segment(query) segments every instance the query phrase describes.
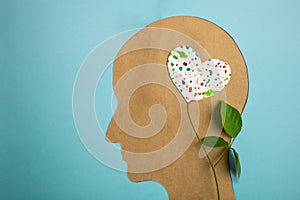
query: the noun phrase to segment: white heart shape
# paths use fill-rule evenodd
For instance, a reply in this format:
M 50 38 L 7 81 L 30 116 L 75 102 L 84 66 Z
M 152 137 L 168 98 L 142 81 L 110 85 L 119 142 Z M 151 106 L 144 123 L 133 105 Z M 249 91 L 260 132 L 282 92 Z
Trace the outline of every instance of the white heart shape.
M 211 96 L 222 90 L 229 83 L 231 76 L 231 71 L 230 66 L 223 61 L 218 59 L 211 59 L 203 63 L 195 50 L 188 46 L 181 46 L 176 48 L 171 51 L 168 57 L 167 65 L 170 77 L 177 88 L 181 93 L 187 102 L 188 103 L 206 98 Z

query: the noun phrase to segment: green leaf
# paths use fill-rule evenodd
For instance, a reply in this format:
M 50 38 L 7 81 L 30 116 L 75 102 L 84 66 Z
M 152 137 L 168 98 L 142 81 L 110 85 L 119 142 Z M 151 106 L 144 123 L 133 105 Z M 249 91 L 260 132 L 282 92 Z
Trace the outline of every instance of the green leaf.
M 225 131 L 229 136 L 233 138 L 237 137 L 237 136 L 241 130 L 242 126 L 242 120 L 241 115 L 237 109 L 228 104 L 223 101 L 221 101 L 221 105 L 220 112 L 223 126 Z
M 231 147 L 228 152 L 228 161 L 230 172 L 232 175 L 232 176 L 237 177 L 236 161 L 234 153 Z
M 238 176 L 238 178 L 240 178 L 241 172 L 241 166 L 240 162 L 239 155 L 236 150 L 232 148 L 232 149 L 234 153 L 236 163 L 236 167 Z
M 203 144 L 210 147 L 228 147 L 228 144 L 223 138 L 214 136 L 209 136 L 201 139 L 202 144 Z

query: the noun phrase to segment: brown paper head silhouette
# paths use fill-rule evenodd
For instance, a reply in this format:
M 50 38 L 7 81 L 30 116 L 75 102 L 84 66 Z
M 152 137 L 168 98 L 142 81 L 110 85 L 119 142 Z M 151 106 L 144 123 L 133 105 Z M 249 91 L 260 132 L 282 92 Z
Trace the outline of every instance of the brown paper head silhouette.
M 200 137 L 207 135 L 221 135 L 229 140 L 223 132 L 219 117 L 219 104 L 221 99 L 235 107 L 241 112 L 246 102 L 248 93 L 248 80 L 246 64 L 238 47 L 234 41 L 223 29 L 208 21 L 194 17 L 185 17 L 181 16 L 160 20 L 151 24 L 137 33 L 123 46 L 114 62 L 113 84 L 118 103 L 118 107 L 107 131 L 107 141 L 121 143 L 123 159 L 128 163 L 128 176 L 132 181 L 137 182 L 151 180 L 161 183 L 168 192 L 170 199 L 217 199 L 213 176 L 206 159 L 199 152 L 200 146 L 195 138 L 187 117 L 186 102 L 171 80 L 168 71 L 166 64 L 169 52 L 180 45 L 187 45 L 196 50 L 203 61 L 213 58 L 219 58 L 231 65 L 231 80 L 224 90 L 209 98 L 196 102 L 190 103 L 191 116 Z M 234 195 L 227 160 L 223 159 L 216 169 L 218 175 L 221 199 L 234 199 Z M 210 153 L 211 159 L 217 159 L 223 149 L 213 149 Z

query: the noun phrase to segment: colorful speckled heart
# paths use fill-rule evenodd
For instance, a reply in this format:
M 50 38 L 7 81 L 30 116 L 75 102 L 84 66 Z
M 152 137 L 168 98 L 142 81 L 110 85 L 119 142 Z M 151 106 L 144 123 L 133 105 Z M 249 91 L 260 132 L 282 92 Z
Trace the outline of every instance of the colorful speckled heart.
M 188 46 L 181 46 L 176 48 L 171 51 L 168 57 L 167 65 L 170 77 L 177 88 L 181 93 L 187 102 L 188 103 L 206 98 L 211 96 L 222 90 L 229 83 L 231 76 L 231 71 L 230 66 L 223 61 L 216 59 L 211 59 L 202 63 L 201 59 L 195 50 Z

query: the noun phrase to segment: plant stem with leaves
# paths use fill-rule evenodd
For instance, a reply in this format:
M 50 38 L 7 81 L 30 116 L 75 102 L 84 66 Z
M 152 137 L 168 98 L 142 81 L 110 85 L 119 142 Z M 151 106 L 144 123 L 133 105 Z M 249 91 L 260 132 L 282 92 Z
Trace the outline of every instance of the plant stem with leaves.
M 232 146 L 235 139 L 241 130 L 242 126 L 242 122 L 241 115 L 236 109 L 223 101 L 221 101 L 220 116 L 221 114 L 222 124 L 226 134 L 232 138 L 231 142 L 229 143 L 222 138 L 215 136 L 208 136 L 202 139 L 200 139 L 191 119 L 189 108 L 189 104 L 187 104 L 187 111 L 190 123 L 200 145 L 203 150 L 211 168 L 212 169 L 216 185 L 217 191 L 218 200 L 220 200 L 220 194 L 217 176 L 216 173 L 215 168 L 220 162 L 224 157 L 226 152 L 232 150 L 235 160 L 234 166 L 235 166 L 235 175 L 240 177 L 241 171 L 241 167 L 238 154 L 236 150 Z M 205 148 L 205 146 L 214 147 L 225 147 L 225 149 L 222 153 L 220 157 L 214 165 L 212 161 Z M 230 168 L 232 164 L 231 162 Z
M 217 190 L 217 192 L 218 200 L 220 200 L 220 195 L 218 181 L 214 165 L 211 160 L 211 159 L 206 150 L 200 138 L 199 137 L 197 132 L 195 128 L 191 119 L 190 113 L 189 110 L 189 104 L 187 104 L 187 111 L 190 123 L 195 134 L 201 147 L 203 150 L 211 168 L 213 172 L 214 177 Z

